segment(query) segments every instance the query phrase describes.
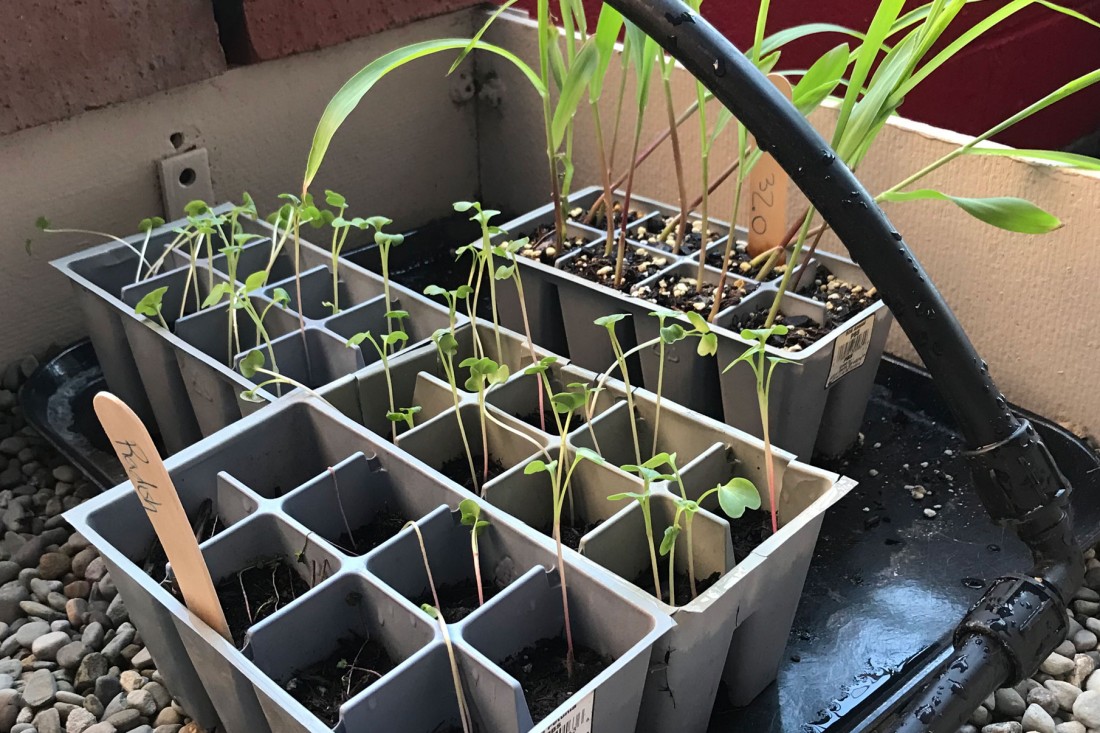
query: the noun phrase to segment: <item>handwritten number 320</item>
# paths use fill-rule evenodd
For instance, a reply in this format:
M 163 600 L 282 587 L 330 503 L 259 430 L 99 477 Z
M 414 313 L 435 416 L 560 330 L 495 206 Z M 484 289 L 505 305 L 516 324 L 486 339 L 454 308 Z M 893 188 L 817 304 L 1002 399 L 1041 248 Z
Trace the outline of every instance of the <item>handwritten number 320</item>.
M 762 208 L 770 209 L 774 204 L 774 192 L 766 193 L 775 183 L 775 176 L 773 172 L 760 181 L 757 187 L 752 193 L 751 206 L 753 213 Z M 767 232 L 768 224 L 767 217 L 763 214 L 754 214 L 751 224 L 753 232 L 761 236 Z

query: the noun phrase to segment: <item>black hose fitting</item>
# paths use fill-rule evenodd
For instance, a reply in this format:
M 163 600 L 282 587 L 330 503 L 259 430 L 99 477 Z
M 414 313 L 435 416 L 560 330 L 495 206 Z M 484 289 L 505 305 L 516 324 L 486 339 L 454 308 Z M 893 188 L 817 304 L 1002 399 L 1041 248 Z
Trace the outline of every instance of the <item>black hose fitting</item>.
M 1005 525 L 1026 524 L 1055 500 L 1061 505 L 1069 494 L 1069 484 L 1058 468 L 1045 445 L 1039 438 L 1029 421 L 1020 419 L 1017 429 L 1005 439 L 964 453 L 980 497 L 987 511 L 995 522 Z
M 1024 575 L 1009 575 L 997 579 L 970 611 L 955 632 L 955 648 L 963 647 L 969 635 L 979 635 L 987 639 L 1004 653 L 1011 666 L 1011 677 L 1001 684 L 1015 684 L 1035 673 L 1051 649 L 1064 639 L 1068 628 L 1066 608 L 1058 592 L 1043 581 Z

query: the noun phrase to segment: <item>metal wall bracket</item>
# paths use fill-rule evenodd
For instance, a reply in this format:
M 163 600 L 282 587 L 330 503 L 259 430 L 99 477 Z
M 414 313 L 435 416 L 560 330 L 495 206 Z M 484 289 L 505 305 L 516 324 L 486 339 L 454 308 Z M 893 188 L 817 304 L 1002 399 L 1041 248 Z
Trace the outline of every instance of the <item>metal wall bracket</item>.
M 179 219 L 185 216 L 184 207 L 191 201 L 198 199 L 212 204 L 214 197 L 206 148 L 198 148 L 157 161 L 158 174 L 160 179 L 165 218 L 169 220 Z

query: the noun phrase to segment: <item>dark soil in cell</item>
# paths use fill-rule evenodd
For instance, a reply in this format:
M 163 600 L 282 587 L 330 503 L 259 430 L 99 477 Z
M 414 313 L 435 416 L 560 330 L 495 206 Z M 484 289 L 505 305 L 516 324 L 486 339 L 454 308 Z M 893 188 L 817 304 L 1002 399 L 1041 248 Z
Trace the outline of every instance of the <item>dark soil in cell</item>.
M 588 213 L 588 207 L 574 207 L 568 211 L 568 219 L 606 232 L 607 226 L 606 209 L 601 205 L 592 221 L 585 221 Z M 615 201 L 612 207 L 614 228 L 622 227 L 622 217 L 623 201 Z M 645 216 L 645 212 L 632 208 L 629 213 L 627 219 L 628 224 L 632 223 Z
M 561 264 L 561 268 L 593 282 L 599 283 L 608 287 L 614 287 L 614 276 L 617 256 L 614 251 L 610 256 L 605 256 L 601 247 L 595 247 L 570 258 Z M 660 269 L 671 263 L 670 257 L 655 255 L 641 248 L 628 245 L 623 259 L 622 278 L 620 290 L 628 293 L 636 283 L 654 274 Z
M 576 550 L 579 548 L 582 537 L 591 532 L 603 523 L 604 520 L 598 520 L 594 522 L 580 525 L 567 524 L 568 504 L 562 514 L 563 516 L 561 530 L 562 540 L 562 544 Z
M 652 247 L 671 252 L 674 244 L 678 227 L 674 227 L 663 241 L 660 236 L 670 220 L 659 213 L 633 229 L 628 230 L 628 234 L 633 238 Z M 702 233 L 702 222 L 697 220 L 689 220 L 680 254 L 688 255 L 697 253 L 703 240 Z M 723 233 L 712 228 L 707 239 L 707 245 L 722 239 Z
M 214 511 L 213 500 L 207 499 L 200 503 L 199 507 L 190 515 L 190 522 L 197 541 L 200 544 L 222 532 L 227 526 Z M 142 565 L 144 572 L 149 575 L 158 579 L 163 578 L 168 560 L 159 539 L 154 536 Z
M 769 345 L 791 351 L 799 351 L 809 347 L 832 331 L 839 324 L 834 322 L 819 324 L 806 316 L 780 314 L 776 317 L 776 323 L 788 326 L 789 332 L 784 336 L 774 336 L 767 341 Z M 733 330 L 764 328 L 767 318 L 768 306 L 759 311 L 734 319 Z
M 867 308 L 879 299 L 876 288 L 872 287 L 866 289 L 861 285 L 845 281 L 833 275 L 823 264 L 817 268 L 817 274 L 812 282 L 806 282 L 806 277 L 798 290 L 800 294 L 825 303 L 828 320 L 835 324 L 840 324 Z
M 686 606 L 693 598 L 689 576 L 685 573 L 676 572 L 675 577 L 675 606 Z M 654 590 L 652 571 L 648 566 L 632 581 L 634 585 L 651 594 Z M 667 558 L 658 557 L 658 565 L 662 594 L 661 601 L 669 602 L 667 582 Z M 696 594 L 702 593 L 716 583 L 721 577 L 720 573 L 715 572 L 706 577 L 696 577 Z
M 389 510 L 388 506 L 384 506 L 369 522 L 353 530 L 351 536 L 345 531 L 335 542 L 336 546 L 350 555 L 362 555 L 377 547 L 397 534 L 409 520 L 402 515 Z
M 706 317 L 711 312 L 714 296 L 717 290 L 717 284 L 706 283 L 697 291 L 695 278 L 671 273 L 652 284 L 636 286 L 631 292 L 632 296 L 651 301 L 663 307 L 681 311 L 695 311 Z M 734 277 L 729 277 L 724 285 L 719 311 L 736 305 L 757 288 L 756 284 Z
M 357 634 L 350 634 L 337 642 L 335 651 L 327 658 L 299 671 L 284 684 L 284 689 L 299 702 L 327 725 L 335 726 L 339 719 L 339 706 L 367 688 L 396 666 L 382 645 L 374 640 L 368 640 Z
M 444 462 L 439 470 L 447 477 L 474 493 L 480 493 L 480 487 L 505 472 L 504 464 L 489 454 L 488 475 L 484 475 L 484 455 L 478 451 L 472 455 L 474 465 L 477 471 L 477 481 L 476 485 L 470 474 L 470 466 L 465 454 L 461 454 Z
M 436 588 L 444 620 L 447 624 L 452 624 L 462 620 L 479 608 L 481 604 L 476 583 L 473 578 L 468 578 L 457 583 L 441 585 Z M 484 602 L 487 602 L 501 591 L 490 579 L 486 579 L 484 569 L 482 574 Z M 419 606 L 425 604 L 434 605 L 434 600 L 430 591 L 416 599 L 415 603 Z
M 542 418 L 544 422 L 540 421 L 540 413 L 536 410 L 522 415 L 517 414 L 513 415 L 520 420 L 538 429 L 553 435 L 557 435 L 557 424 L 555 421 L 555 414 L 551 409 L 547 408 L 542 411 Z M 585 418 L 583 412 L 579 411 L 572 415 L 569 422 L 569 428 L 570 432 L 585 424 Z M 565 417 L 563 414 L 561 417 L 563 425 Z
M 561 249 L 557 245 L 554 226 L 540 225 L 522 235 L 529 239 L 529 245 L 519 250 L 519 255 L 530 259 L 537 260 L 548 265 L 553 265 L 559 256 L 577 247 L 583 246 L 593 241 L 591 237 L 580 235 L 567 235 Z
M 731 254 L 729 271 L 740 276 L 761 280 L 759 273 L 760 266 L 755 268 L 750 265 L 752 258 L 746 250 L 746 242 L 738 242 Z M 721 269 L 723 265 L 725 254 L 725 246 L 714 248 L 708 253 L 706 261 L 708 265 Z M 781 277 L 785 270 L 785 265 L 780 265 L 773 268 L 762 281 L 770 281 Z
M 540 640 L 504 661 L 500 666 L 518 681 L 523 689 L 532 718 L 536 724 L 556 709 L 578 690 L 602 672 L 613 661 L 582 645 L 575 644 L 573 674 L 569 676 L 566 664 L 567 644 L 562 636 Z
M 246 632 L 250 627 L 293 601 L 308 591 L 311 587 L 285 557 L 279 557 L 261 561 L 219 582 L 216 589 L 234 643 L 238 648 L 242 646 Z M 317 571 L 317 583 L 334 569 L 319 569 Z
M 749 510 L 740 518 L 729 520 L 730 529 L 735 561 L 740 562 L 757 547 L 772 535 L 770 511 L 762 509 L 757 511 Z M 767 487 L 762 486 L 760 491 L 766 495 Z

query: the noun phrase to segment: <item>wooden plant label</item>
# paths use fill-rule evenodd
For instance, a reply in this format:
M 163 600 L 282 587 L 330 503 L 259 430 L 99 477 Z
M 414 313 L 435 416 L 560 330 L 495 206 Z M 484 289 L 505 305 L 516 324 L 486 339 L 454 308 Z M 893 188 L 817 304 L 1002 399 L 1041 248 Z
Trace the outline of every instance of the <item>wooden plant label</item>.
M 750 218 L 748 238 L 748 253 L 754 257 L 781 244 L 787 230 L 786 215 L 790 182 L 786 173 L 770 154 L 763 154 L 749 174 L 748 187 L 750 199 Z M 769 79 L 790 101 L 792 94 L 791 86 L 782 75 L 770 74 Z
M 174 486 L 150 435 L 138 416 L 121 400 L 109 392 L 98 392 L 93 401 L 94 409 L 150 520 L 162 545 L 188 608 L 227 640 L 232 638 L 208 570 L 187 516 Z

